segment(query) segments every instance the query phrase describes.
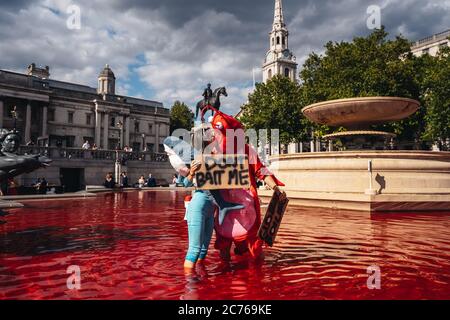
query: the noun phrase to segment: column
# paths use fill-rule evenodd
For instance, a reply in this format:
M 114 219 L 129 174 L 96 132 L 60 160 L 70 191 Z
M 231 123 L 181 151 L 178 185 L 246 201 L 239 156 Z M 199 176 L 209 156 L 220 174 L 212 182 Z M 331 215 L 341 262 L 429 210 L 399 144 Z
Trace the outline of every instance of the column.
M 3 128 L 4 110 L 4 103 L 1 99 L 0 101 L 0 128 Z
M 48 133 L 47 130 L 47 126 L 48 110 L 48 106 L 46 105 L 44 105 L 42 109 L 42 129 L 41 136 L 43 137 L 47 137 Z
M 95 112 L 96 121 L 95 124 L 95 144 L 96 144 L 98 148 L 100 148 L 101 140 L 101 111 L 100 113 L 97 109 Z
M 108 149 L 108 145 L 109 131 L 109 114 L 106 112 L 105 111 L 104 118 L 104 125 L 103 123 L 104 128 L 103 145 L 103 149 Z
M 311 152 L 315 152 L 315 139 L 312 139 L 310 142 L 310 146 Z
M 155 124 L 155 152 L 158 153 L 159 153 L 159 143 L 160 145 L 159 138 L 159 133 L 160 127 L 159 129 L 159 124 L 157 121 Z
M 124 139 L 124 144 L 128 146 L 130 145 L 130 118 L 129 116 L 125 116 L 125 125 L 124 123 L 125 128 Z
M 24 134 L 25 139 L 24 143 L 26 144 L 27 143 L 31 140 L 31 104 L 29 100 L 27 103 L 26 109 L 26 113 L 25 132 L 25 136 Z

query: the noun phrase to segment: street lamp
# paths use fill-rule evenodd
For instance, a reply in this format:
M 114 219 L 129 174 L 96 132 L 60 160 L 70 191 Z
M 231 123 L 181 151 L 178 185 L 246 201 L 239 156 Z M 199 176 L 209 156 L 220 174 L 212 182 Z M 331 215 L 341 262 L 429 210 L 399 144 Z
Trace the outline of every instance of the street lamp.
M 117 126 L 119 129 L 119 149 L 122 150 L 122 137 L 123 123 L 120 119 L 117 124 Z
M 14 131 L 16 131 L 17 127 L 17 106 L 14 106 L 13 110 L 11 111 L 11 115 L 14 120 Z
M 142 133 L 141 138 L 142 136 L 142 149 L 144 152 L 145 148 L 145 137 L 146 137 L 145 133 Z

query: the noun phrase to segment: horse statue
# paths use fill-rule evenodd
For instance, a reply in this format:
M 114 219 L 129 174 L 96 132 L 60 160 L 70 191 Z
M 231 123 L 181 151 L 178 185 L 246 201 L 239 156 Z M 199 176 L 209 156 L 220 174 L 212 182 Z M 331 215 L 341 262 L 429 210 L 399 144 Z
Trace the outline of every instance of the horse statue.
M 220 87 L 216 89 L 215 89 L 213 93 L 211 98 L 209 100 L 209 105 L 210 105 L 216 109 L 219 110 L 221 105 L 220 98 L 221 95 L 227 97 L 228 95 L 225 87 Z M 206 107 L 207 103 L 204 98 L 203 100 L 202 100 L 197 103 L 195 119 L 199 118 L 198 117 L 199 111 Z M 213 110 L 212 113 L 214 114 Z

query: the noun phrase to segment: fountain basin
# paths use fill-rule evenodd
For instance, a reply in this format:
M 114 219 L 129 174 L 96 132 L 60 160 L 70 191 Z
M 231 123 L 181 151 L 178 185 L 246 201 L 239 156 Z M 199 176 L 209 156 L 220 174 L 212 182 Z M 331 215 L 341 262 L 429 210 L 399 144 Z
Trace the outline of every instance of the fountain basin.
M 380 123 L 384 122 L 401 120 L 410 116 L 416 112 L 420 106 L 418 101 L 406 98 L 390 97 L 364 97 L 360 98 L 355 98 L 334 100 L 313 104 L 302 109 L 303 114 L 312 121 L 323 125 L 352 127 Z
M 368 211 L 405 211 L 450 210 L 450 152 L 408 151 L 347 151 L 343 152 L 329 152 L 290 154 L 271 157 L 271 164 L 270 168 L 286 186 L 285 188 L 292 204 L 315 207 L 324 207 Z M 369 159 L 372 163 L 372 176 L 368 170 Z M 270 194 L 263 191 L 262 194 L 266 196 Z M 367 191 L 372 189 L 372 193 Z

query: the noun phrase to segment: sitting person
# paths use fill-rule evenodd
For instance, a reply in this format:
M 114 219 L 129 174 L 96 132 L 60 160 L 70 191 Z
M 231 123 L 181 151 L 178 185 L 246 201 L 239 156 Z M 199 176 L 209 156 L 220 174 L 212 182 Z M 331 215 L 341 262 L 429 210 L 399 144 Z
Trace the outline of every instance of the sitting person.
M 145 187 L 147 185 L 145 185 L 146 183 L 145 178 L 142 174 L 142 177 L 141 175 L 138 181 L 138 187 L 141 188 Z
M 151 188 L 156 187 L 156 179 L 152 176 L 151 172 L 148 177 L 148 179 L 146 185 L 146 186 Z
M 124 188 L 128 188 L 129 186 L 127 173 L 126 172 L 122 172 L 121 177 L 121 187 Z
M 115 187 L 115 184 L 112 173 L 108 173 L 105 178 L 104 186 L 107 188 L 112 189 Z

